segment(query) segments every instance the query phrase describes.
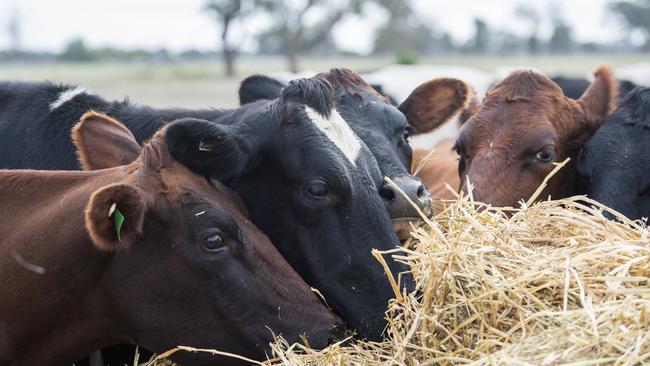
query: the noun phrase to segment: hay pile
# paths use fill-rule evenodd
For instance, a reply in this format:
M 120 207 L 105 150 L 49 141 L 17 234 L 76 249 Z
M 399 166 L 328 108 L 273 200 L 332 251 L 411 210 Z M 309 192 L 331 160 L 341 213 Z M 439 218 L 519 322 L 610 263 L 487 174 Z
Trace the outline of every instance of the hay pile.
M 345 346 L 338 344 L 319 352 L 297 345 L 289 346 L 280 339 L 273 347 L 275 358 L 263 365 L 446 365 L 450 364 L 497 365 L 586 365 L 609 364 L 623 365 L 650 364 L 650 243 L 645 225 L 621 218 L 622 222 L 607 221 L 595 202 L 581 203 L 576 199 L 542 202 L 519 210 L 510 217 L 495 209 L 480 210 L 477 204 L 462 198 L 445 204 L 445 209 L 430 221 L 414 231 L 404 250 L 392 254 L 410 265 L 421 293 L 417 296 L 409 295 L 390 303 L 388 314 L 387 340 L 382 343 L 354 343 Z

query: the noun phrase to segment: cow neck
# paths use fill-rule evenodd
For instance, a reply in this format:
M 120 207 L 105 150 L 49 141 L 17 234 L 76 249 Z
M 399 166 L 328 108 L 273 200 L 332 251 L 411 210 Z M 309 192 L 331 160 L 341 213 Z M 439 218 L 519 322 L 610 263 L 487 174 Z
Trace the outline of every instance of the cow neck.
M 0 359 L 17 359 L 12 365 L 57 364 L 71 358 L 82 357 L 100 346 L 129 339 L 107 336 L 120 333 L 109 317 L 109 309 L 104 309 L 101 279 L 111 255 L 95 248 L 89 238 L 84 225 L 84 210 L 92 193 L 103 186 L 119 181 L 124 178 L 124 167 L 90 172 L 0 171 L 0 217 L 6 218 L 0 224 L 0 277 L 20 287 L 13 289 L 9 286 L 0 290 L 0 298 L 11 297 L 12 303 L 0 303 Z M 71 349 L 81 352 L 74 355 L 59 353 Z

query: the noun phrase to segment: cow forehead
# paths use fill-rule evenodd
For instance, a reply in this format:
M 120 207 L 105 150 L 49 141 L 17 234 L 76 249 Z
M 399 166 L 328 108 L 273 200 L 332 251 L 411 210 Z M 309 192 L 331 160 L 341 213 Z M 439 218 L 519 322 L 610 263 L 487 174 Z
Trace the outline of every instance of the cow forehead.
M 354 166 L 356 166 L 356 161 L 361 149 L 361 144 L 357 136 L 352 130 L 347 123 L 334 108 L 330 113 L 328 118 L 317 112 L 309 106 L 305 106 L 305 111 L 310 121 L 314 123 L 319 130 L 323 132 L 328 139 L 333 143 Z

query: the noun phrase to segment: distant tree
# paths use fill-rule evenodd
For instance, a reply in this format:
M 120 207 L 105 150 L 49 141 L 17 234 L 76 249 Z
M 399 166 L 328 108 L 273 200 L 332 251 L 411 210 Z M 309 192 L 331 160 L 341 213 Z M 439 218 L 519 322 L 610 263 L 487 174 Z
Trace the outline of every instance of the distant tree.
M 76 61 L 80 62 L 85 61 L 93 61 L 95 58 L 95 56 L 91 50 L 87 48 L 82 38 L 76 38 L 69 41 L 66 45 L 63 51 L 59 56 L 60 60 L 71 61 Z
M 549 40 L 549 51 L 556 53 L 563 53 L 570 52 L 574 44 L 572 34 L 572 30 L 564 18 L 561 4 L 557 2 L 550 3 L 549 13 L 553 26 L 553 31 L 550 39 Z
M 10 43 L 9 50 L 11 54 L 17 55 L 21 50 L 21 17 L 19 12 L 16 8 L 12 13 L 10 17 L 9 23 L 7 29 L 8 34 Z
M 378 28 L 376 33 L 374 45 L 374 53 L 379 54 L 386 54 L 391 53 L 396 55 L 398 59 L 405 58 L 414 58 L 416 54 L 421 54 L 429 50 L 434 48 L 436 41 L 431 28 L 417 17 L 409 1 L 395 0 L 375 0 L 373 1 L 387 11 L 388 15 L 386 23 Z
M 221 41 L 221 49 L 225 67 L 225 74 L 230 77 L 235 76 L 235 66 L 234 66 L 237 50 L 235 46 L 231 45 L 228 37 L 233 21 L 244 16 L 245 14 L 242 7 L 242 0 L 209 0 L 205 6 L 205 10 L 213 16 L 220 29 Z
M 539 53 L 540 49 L 539 35 L 539 31 L 541 20 L 540 16 L 536 9 L 526 4 L 520 4 L 515 11 L 515 15 L 523 20 L 530 25 L 530 32 L 527 41 L 527 49 L 530 54 L 535 54 Z
M 346 0 L 336 1 L 314 0 L 282 1 L 270 0 L 256 0 L 256 5 L 266 10 L 272 19 L 272 26 L 257 37 L 262 51 L 276 51 L 284 54 L 287 58 L 289 70 L 296 73 L 299 69 L 298 62 L 299 55 L 314 50 L 320 45 L 331 40 L 331 32 L 334 27 L 346 14 L 359 13 L 361 9 L 361 5 L 364 0 Z M 319 21 L 310 22 L 308 17 L 309 13 L 317 9 L 323 14 Z
M 483 19 L 479 18 L 474 19 L 475 32 L 474 36 L 470 42 L 469 47 L 469 51 L 477 53 L 486 53 L 488 50 L 490 39 L 489 29 L 487 23 Z
M 638 0 L 633 2 L 627 1 L 617 1 L 610 3 L 610 8 L 622 18 L 629 30 L 640 30 L 643 34 L 645 38 L 645 45 L 642 47 L 646 50 L 650 50 L 650 0 Z
M 573 43 L 572 35 L 572 31 L 571 27 L 566 24 L 562 23 L 556 23 L 551 37 L 549 41 L 549 51 L 557 53 L 565 53 L 571 51 Z

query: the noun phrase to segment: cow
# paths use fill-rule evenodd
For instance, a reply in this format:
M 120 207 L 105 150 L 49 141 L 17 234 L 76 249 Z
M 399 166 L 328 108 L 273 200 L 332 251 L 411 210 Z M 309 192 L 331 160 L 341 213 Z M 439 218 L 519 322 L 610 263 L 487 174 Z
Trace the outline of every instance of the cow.
M 585 185 L 586 192 L 589 197 L 606 205 L 632 219 L 646 219 L 650 217 L 650 174 L 647 169 L 650 164 L 650 156 L 648 146 L 650 139 L 650 87 L 639 87 L 628 93 L 619 109 L 613 112 L 585 145 L 578 161 L 578 170 Z
M 458 156 L 454 149 L 455 139 L 443 139 L 432 149 L 427 149 L 417 148 L 413 150 L 413 159 L 412 170 L 413 174 L 424 182 L 434 202 L 442 200 L 451 200 L 457 197 L 446 187 L 448 186 L 457 191 L 460 184 L 458 169 Z
M 427 214 L 431 213 L 431 198 L 422 182 L 411 174 L 412 150 L 409 144 L 409 136 L 430 132 L 456 115 L 465 108 L 472 94 L 471 88 L 461 80 L 450 78 L 439 78 L 428 81 L 415 88 L 405 101 L 398 106 L 394 106 L 389 99 L 376 91 L 358 74 L 348 69 L 340 68 L 316 75 L 329 81 L 335 90 L 337 110 L 350 127 L 368 147 L 376 159 L 383 175 L 391 178 L 404 195 L 387 181 L 380 189 L 380 193 L 386 201 L 389 212 L 400 238 L 408 236 L 410 229 L 409 222 L 419 219 L 418 210 L 414 208 L 410 201 L 415 202 L 420 210 Z M 239 91 L 240 103 L 244 105 L 258 101 L 277 98 L 286 85 L 280 81 L 261 75 L 255 75 L 243 80 Z
M 475 199 L 494 206 L 515 207 L 519 201 L 530 199 L 547 175 L 555 168 L 555 164 L 570 158 L 568 164 L 553 176 L 539 197 L 544 199 L 550 196 L 556 199 L 576 193 L 576 159 L 582 147 L 615 107 L 618 101 L 617 84 L 609 67 L 601 66 L 595 71 L 595 79 L 579 100 L 567 98 L 557 84 L 544 75 L 530 70 L 515 71 L 492 88 L 486 95 L 475 114 L 462 126 L 454 148 L 459 156 L 460 189 L 467 193 L 469 181 L 473 186 L 473 195 Z
M 561 76 L 555 76 L 550 79 L 557 84 L 562 90 L 565 96 L 572 99 L 577 99 L 581 97 L 590 85 L 590 81 L 585 78 L 581 78 Z M 638 86 L 632 81 L 622 79 L 618 80 L 619 96 L 624 97 L 631 91 Z
M 213 348 L 257 359 L 264 359 L 274 332 L 297 342 L 305 334 L 312 346 L 323 347 L 341 334 L 342 324 L 323 304 L 283 258 L 264 234 L 251 224 L 243 204 L 234 192 L 221 184 L 189 170 L 172 153 L 178 136 L 209 122 L 181 121 L 166 126 L 141 148 L 127 128 L 105 115 L 89 112 L 83 116 L 73 132 L 81 163 L 88 168 L 111 164 L 114 168 L 82 172 L 68 171 L 0 170 L 0 275 L 3 279 L 0 295 L 0 365 L 8 366 L 69 364 L 96 348 L 119 342 L 137 343 L 159 353 L 179 345 Z M 241 364 L 241 360 L 196 353 L 176 353 L 171 358 L 186 365 Z M 122 157 L 134 162 L 120 166 Z
M 446 138 L 439 141 L 432 149 L 420 148 L 413 149 L 413 161 L 411 170 L 413 174 L 424 182 L 428 189 L 434 202 L 434 208 L 440 208 L 440 200 L 451 200 L 456 198 L 455 194 L 446 187 L 448 186 L 455 191 L 459 190 L 460 182 L 458 168 L 459 157 L 454 148 L 456 140 L 456 138 Z M 478 109 L 480 102 L 476 95 L 474 89 L 470 87 L 470 98 L 468 103 L 458 117 L 458 126 L 461 127 Z
M 379 191 L 383 185 L 383 179 L 374 156 L 348 126 L 335 108 L 334 90 L 327 80 L 318 77 L 295 80 L 283 89 L 279 98 L 251 103 L 235 109 L 221 110 L 154 109 L 127 102 L 109 102 L 81 88 L 41 83 L 10 82 L 0 83 L 0 166 L 8 168 L 57 169 L 79 169 L 71 139 L 64 133 L 87 109 L 94 109 L 122 121 L 140 143 L 168 122 L 185 117 L 200 120 L 196 129 L 179 134 L 173 149 L 188 149 L 194 160 L 183 163 L 196 172 L 221 181 L 241 196 L 256 226 L 266 233 L 281 253 L 309 285 L 320 290 L 329 304 L 362 339 L 378 340 L 386 323 L 384 316 L 387 303 L 395 295 L 383 268 L 371 255 L 372 249 L 389 250 L 400 246 Z M 402 288 L 409 291 L 415 287 L 405 265 L 387 257 L 388 268 L 396 276 L 402 272 Z M 129 159 L 117 156 L 125 163 Z

